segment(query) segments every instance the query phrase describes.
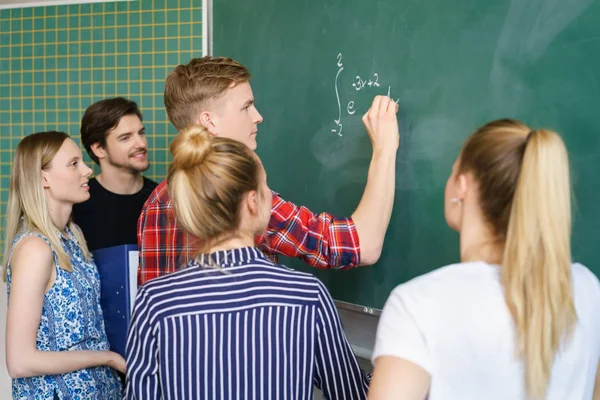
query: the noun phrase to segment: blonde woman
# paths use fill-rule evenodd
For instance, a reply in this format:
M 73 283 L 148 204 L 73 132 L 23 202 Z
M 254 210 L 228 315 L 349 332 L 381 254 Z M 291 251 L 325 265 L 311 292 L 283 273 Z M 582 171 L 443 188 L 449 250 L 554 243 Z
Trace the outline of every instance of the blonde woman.
M 122 391 L 115 369 L 125 372 L 124 358 L 109 350 L 100 303 L 99 276 L 80 231 L 71 221 L 72 205 L 89 199 L 87 181 L 92 171 L 83 162 L 80 148 L 65 133 L 49 131 L 32 134 L 24 138 L 17 147 L 14 159 L 6 218 L 7 222 L 4 259 L 5 279 L 8 284 L 8 303 L 6 343 L 7 367 L 12 378 L 13 398 L 18 399 L 87 399 L 110 400 L 120 398 Z
M 550 130 L 532 130 L 521 122 L 510 120 L 498 120 L 483 126 L 468 139 L 452 169 L 445 191 L 445 215 L 448 225 L 460 234 L 460 263 L 442 268 L 397 287 L 388 299 L 381 317 L 373 358 L 375 368 L 369 399 L 468 399 L 553 399 L 586 400 L 592 398 L 600 354 L 600 285 L 597 277 L 584 266 L 571 262 L 571 193 L 567 152 L 560 136 Z
M 200 239 L 204 245 L 197 256 L 185 269 L 148 281 L 138 292 L 128 336 L 127 349 L 128 372 L 126 399 L 314 399 L 314 386 L 321 388 L 326 399 L 366 399 L 369 378 L 359 366 L 345 335 L 333 301 L 324 286 L 312 275 L 294 271 L 272 262 L 255 245 L 255 237 L 265 232 L 270 219 L 272 199 L 265 171 L 258 157 L 243 142 L 219 137 L 211 139 L 209 132 L 201 128 L 191 128 L 180 133 L 171 145 L 173 160 L 168 177 L 168 188 L 178 221 L 188 234 Z M 389 117 L 395 117 L 395 106 Z

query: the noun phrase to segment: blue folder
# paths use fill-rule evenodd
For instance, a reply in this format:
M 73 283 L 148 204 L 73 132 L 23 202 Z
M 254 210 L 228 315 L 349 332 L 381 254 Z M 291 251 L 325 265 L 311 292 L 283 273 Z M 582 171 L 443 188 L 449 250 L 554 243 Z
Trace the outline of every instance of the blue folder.
M 101 301 L 106 331 L 110 345 L 110 349 L 125 357 L 125 351 L 127 335 L 132 310 L 137 292 L 137 271 L 139 260 L 138 249 L 136 245 L 121 245 L 96 250 L 92 253 L 99 272 L 101 285 Z

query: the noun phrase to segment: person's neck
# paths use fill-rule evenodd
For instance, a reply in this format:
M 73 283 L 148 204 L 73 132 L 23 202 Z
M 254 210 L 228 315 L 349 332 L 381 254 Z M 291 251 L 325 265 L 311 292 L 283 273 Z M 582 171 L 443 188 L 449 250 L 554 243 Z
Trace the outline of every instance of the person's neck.
M 208 251 L 211 253 L 218 251 L 224 251 L 254 246 L 255 244 L 254 236 L 243 233 L 238 233 L 228 238 L 220 240 L 215 240 L 214 245 L 210 245 Z
M 141 173 L 134 173 L 122 169 L 107 167 L 103 167 L 101 173 L 95 178 L 101 186 L 112 193 L 123 195 L 130 195 L 139 192 L 143 186 L 143 177 Z
M 72 204 L 63 204 L 57 203 L 47 199 L 47 205 L 49 214 L 52 221 L 55 226 L 61 233 L 66 235 L 66 227 L 70 221 L 72 210 Z
M 469 221 L 463 221 L 460 233 L 460 252 L 461 262 L 470 262 L 481 261 L 490 264 L 500 264 L 503 256 L 503 244 L 499 242 L 497 238 L 493 233 L 492 229 L 481 221 L 476 219 Z

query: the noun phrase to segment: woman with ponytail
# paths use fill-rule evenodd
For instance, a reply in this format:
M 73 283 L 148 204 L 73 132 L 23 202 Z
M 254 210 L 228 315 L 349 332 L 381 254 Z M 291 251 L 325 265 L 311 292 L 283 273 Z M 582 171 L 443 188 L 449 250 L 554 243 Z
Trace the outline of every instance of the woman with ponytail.
M 265 171 L 256 154 L 240 141 L 219 137 L 212 138 L 204 128 L 193 127 L 180 132 L 170 147 L 173 157 L 167 179 L 169 193 L 178 223 L 186 232 L 199 240 L 200 250 L 184 269 L 149 281 L 140 288 L 136 300 L 127 341 L 127 376 L 126 399 L 313 399 L 315 386 L 321 388 L 326 399 L 366 399 L 369 378 L 361 369 L 346 338 L 334 304 L 327 290 L 314 276 L 274 264 L 255 245 L 255 238 L 265 233 L 271 214 L 272 194 L 267 184 Z
M 512 120 L 498 120 L 483 126 L 467 140 L 453 168 L 445 190 L 445 215 L 448 225 L 460 234 L 460 263 L 442 268 L 396 287 L 387 301 L 379 324 L 373 360 L 375 368 L 369 399 L 492 399 L 556 399 L 583 400 L 592 398 L 600 354 L 600 285 L 597 277 L 584 266 L 571 262 L 571 194 L 567 151 L 559 135 L 549 130 L 532 130 L 520 122 Z

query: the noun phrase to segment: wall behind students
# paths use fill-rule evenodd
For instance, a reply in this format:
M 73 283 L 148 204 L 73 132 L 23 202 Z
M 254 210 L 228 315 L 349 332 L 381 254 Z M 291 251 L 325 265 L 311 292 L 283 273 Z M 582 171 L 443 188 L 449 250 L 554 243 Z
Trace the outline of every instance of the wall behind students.
M 92 103 L 106 97 L 124 96 L 137 102 L 143 114 L 148 138 L 151 166 L 145 175 L 158 181 L 164 178 L 169 160 L 168 144 L 176 132 L 168 122 L 163 101 L 164 80 L 168 72 L 175 66 L 203 54 L 202 2 L 198 0 L 145 0 L 139 1 L 116 2 L 0 10 L 0 215 L 0 249 L 4 238 L 5 215 L 14 149 L 23 136 L 42 130 L 60 130 L 68 133 L 79 143 L 79 126 L 84 110 Z M 6 304 L 6 286 L 1 284 L 0 292 L 0 398 L 8 398 L 10 394 L 10 380 L 6 372 L 4 347 Z
M 81 117 L 86 108 L 94 102 L 107 97 L 124 96 L 137 102 L 143 114 L 148 137 L 151 166 L 145 175 L 159 181 L 165 177 L 169 160 L 168 145 L 176 130 L 168 123 L 163 101 L 164 81 L 169 71 L 175 66 L 203 54 L 202 2 L 197 0 L 144 0 L 0 10 L 0 212 L 4 218 L 9 188 L 11 164 L 14 149 L 23 136 L 42 130 L 59 130 L 67 132 L 78 142 Z M 0 245 L 4 238 L 3 219 L 0 228 Z

